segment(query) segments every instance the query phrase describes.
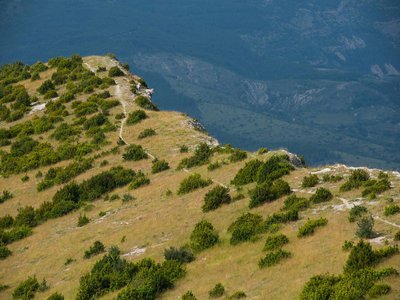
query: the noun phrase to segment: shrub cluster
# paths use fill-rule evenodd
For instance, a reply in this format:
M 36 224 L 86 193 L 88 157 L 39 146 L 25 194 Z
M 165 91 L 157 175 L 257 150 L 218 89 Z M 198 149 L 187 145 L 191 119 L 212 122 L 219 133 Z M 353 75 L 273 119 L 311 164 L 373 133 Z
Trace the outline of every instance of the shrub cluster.
M 286 235 L 282 234 L 275 234 L 277 235 L 268 236 L 266 240 L 266 242 L 263 249 L 264 251 L 268 251 L 275 250 L 279 249 L 286 244 L 289 243 L 289 240 Z
M 349 212 L 349 216 L 348 218 L 349 222 L 354 222 L 358 220 L 361 216 L 368 212 L 367 208 L 365 206 L 357 205 L 351 208 Z
M 30 227 L 26 226 L 14 226 L 11 230 L 5 231 L 2 228 L 0 231 L 0 244 L 6 245 L 18 240 L 20 240 L 32 234 L 32 230 Z
M 174 260 L 165 261 L 161 264 L 157 263 L 150 259 L 143 259 L 137 262 L 130 262 L 120 258 L 120 250 L 116 247 L 111 247 L 108 253 L 99 260 L 95 264 L 90 272 L 81 277 L 79 289 L 76 300 L 86 300 L 100 297 L 110 292 L 126 287 L 117 295 L 116 299 L 120 300 L 141 299 L 154 299 L 167 289 L 171 288 L 176 280 L 184 276 L 185 271 L 182 265 L 178 262 Z
M 294 195 L 289 195 L 285 201 L 284 200 L 284 205 L 282 208 L 282 210 L 292 210 L 290 209 L 297 210 L 302 210 L 307 208 L 311 205 L 310 204 L 309 200 L 305 198 L 299 197 L 297 195 L 293 194 Z
M 165 260 L 175 260 L 181 263 L 189 263 L 195 260 L 195 257 L 191 250 L 187 247 L 180 247 L 179 249 L 174 247 L 170 247 L 170 248 L 164 250 L 164 256 Z
M 278 249 L 278 250 L 267 253 L 265 257 L 260 260 L 258 264 L 260 268 L 269 267 L 277 264 L 284 259 L 291 257 L 291 253 L 287 251 L 281 250 L 283 249 Z
M 389 216 L 397 214 L 400 212 L 400 206 L 396 204 L 391 204 L 387 206 L 386 206 L 384 210 L 384 214 L 385 216 Z
M 2 195 L 0 197 L 0 204 L 3 203 L 8 200 L 13 198 L 13 194 L 7 190 L 3 190 Z
M 204 199 L 204 203 L 202 207 L 203 212 L 206 212 L 217 209 L 219 207 L 224 204 L 228 204 L 232 201 L 231 197 L 229 193 L 229 189 L 225 187 L 218 185 L 212 189 L 205 195 Z
M 326 218 L 319 218 L 321 219 L 312 220 L 308 220 L 304 225 L 299 228 L 297 236 L 299 237 L 303 237 L 311 235 L 314 233 L 316 228 L 321 227 L 327 225 L 328 221 Z
M 241 161 L 247 158 L 247 154 L 246 152 L 239 149 L 234 149 L 229 157 L 229 161 L 233 163 L 236 162 Z
M 87 250 L 85 251 L 84 255 L 84 259 L 88 259 L 92 257 L 101 253 L 105 252 L 105 248 L 104 244 L 99 241 L 95 241 L 93 245 Z
M 142 121 L 143 120 L 148 118 L 148 115 L 144 112 L 146 111 L 141 110 L 137 110 L 130 113 L 129 114 L 127 118 L 126 123 L 128 125 L 133 125 L 138 123 Z
M 379 194 L 383 193 L 384 191 L 388 190 L 392 187 L 391 186 L 390 182 L 387 177 L 384 177 L 377 180 L 369 180 L 365 182 L 363 186 L 366 188 L 362 191 L 362 196 L 364 197 L 368 196 L 371 198 L 375 198 L 376 195 Z
M 162 160 L 154 159 L 152 162 L 152 172 L 153 174 L 161 172 L 169 169 L 170 168 L 168 162 L 166 160 Z
M 324 182 L 328 182 L 335 183 L 343 179 L 344 178 L 340 175 L 324 174 L 326 175 L 323 175 L 322 179 Z
M 332 193 L 327 189 L 322 187 L 321 187 L 316 190 L 316 191 L 310 198 L 310 202 L 314 203 L 315 204 L 330 201 L 333 197 Z
M 196 147 L 194 155 L 190 157 L 186 158 L 185 158 L 179 163 L 178 168 L 179 169 L 186 168 L 190 168 L 206 164 L 209 162 L 209 158 L 211 157 L 213 152 L 211 148 L 205 143 L 201 143 Z
M 80 215 L 78 219 L 77 226 L 80 227 L 81 227 L 88 224 L 90 221 L 88 217 L 84 214 L 85 215 Z
M 124 73 L 119 67 L 115 66 L 114 66 L 110 68 L 108 74 L 109 77 L 116 77 L 123 76 L 124 74 Z
M 302 186 L 303 188 L 312 187 L 316 186 L 319 182 L 319 180 L 318 176 L 314 174 L 310 174 L 310 175 L 304 177 L 302 181 Z
M 268 181 L 258 185 L 250 192 L 251 197 L 249 205 L 249 208 L 253 208 L 262 204 L 266 202 L 271 202 L 283 196 L 291 193 L 290 187 L 288 183 L 280 179 L 278 179 L 271 183 Z
M 13 253 L 5 246 L 0 244 L 0 260 L 4 260 L 5 259 Z
M 180 184 L 177 194 L 180 195 L 186 194 L 200 188 L 203 188 L 212 184 L 212 180 L 210 179 L 203 179 L 200 174 L 193 174 L 183 180 Z
M 150 184 L 150 180 L 143 172 L 139 170 L 133 177 L 131 184 L 129 185 L 129 189 L 136 189 L 143 186 L 148 185 Z
M 184 300 L 197 300 L 197 299 L 193 293 L 192 291 L 187 291 L 186 293 L 182 295 L 181 299 Z
M 144 139 L 144 138 L 156 135 L 156 131 L 154 129 L 148 128 L 146 129 L 145 129 L 138 135 L 138 139 Z
M 281 212 L 272 214 L 271 216 L 268 216 L 264 222 L 264 226 L 265 230 L 272 228 L 274 224 L 275 225 L 285 223 L 296 221 L 299 219 L 299 213 L 297 209 L 291 209 Z
M 141 145 L 131 144 L 126 148 L 125 152 L 122 156 L 124 160 L 138 161 L 139 160 L 143 159 L 147 159 L 148 157 L 147 153 L 144 150 Z
M 346 182 L 340 187 L 340 191 L 344 192 L 347 191 L 358 188 L 362 186 L 364 182 L 369 181 L 370 177 L 367 171 L 362 169 L 357 169 L 352 171 L 350 176 Z
M 147 97 L 143 96 L 137 96 L 135 99 L 135 103 L 140 107 L 144 109 L 150 110 L 157 111 L 159 110 L 157 106 Z
M 268 181 L 272 181 L 277 179 L 285 175 L 290 173 L 294 168 L 290 163 L 287 155 L 275 155 L 268 159 L 265 163 L 258 160 L 253 160 L 245 164 L 243 168 L 239 170 L 232 181 L 232 185 L 233 184 L 238 186 L 247 184 L 253 182 L 262 183 Z
M 230 244 L 235 245 L 253 239 L 258 233 L 262 232 L 262 217 L 259 215 L 248 213 L 241 215 L 237 220 L 235 220 L 229 227 L 227 231 L 231 233 Z
M 214 288 L 209 291 L 209 297 L 212 298 L 218 298 L 223 296 L 225 292 L 225 288 L 224 287 L 221 283 L 217 283 L 214 287 Z
M 190 246 L 195 252 L 199 252 L 203 250 L 207 249 L 215 245 L 219 240 L 219 236 L 217 232 L 211 223 L 205 220 L 203 220 L 196 224 L 194 229 L 191 234 L 190 239 Z
M 36 276 L 32 277 L 29 277 L 18 285 L 13 292 L 12 295 L 14 299 L 30 299 L 34 298 L 36 293 L 38 292 L 42 292 L 48 289 L 48 287 L 45 279 L 43 279 L 42 283 L 39 283 L 36 277 Z

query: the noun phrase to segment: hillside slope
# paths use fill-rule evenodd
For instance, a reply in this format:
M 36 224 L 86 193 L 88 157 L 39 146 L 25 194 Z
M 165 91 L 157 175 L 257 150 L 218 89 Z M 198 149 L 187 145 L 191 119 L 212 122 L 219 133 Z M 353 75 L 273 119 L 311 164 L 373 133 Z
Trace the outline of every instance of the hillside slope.
M 37 299 L 44 299 L 58 291 L 67 299 L 75 299 L 80 285 L 80 278 L 92 269 L 103 253 L 84 260 L 84 253 L 97 241 L 101 241 L 107 249 L 114 245 L 119 247 L 122 258 L 135 262 L 147 257 L 160 262 L 164 260 L 164 250 L 169 247 L 179 247 L 190 243 L 190 236 L 196 224 L 204 219 L 211 223 L 219 235 L 219 242 L 212 247 L 195 253 L 196 259 L 186 265 L 186 276 L 175 281 L 174 287 L 157 296 L 163 299 L 176 299 L 190 289 L 198 299 L 207 299 L 209 291 L 219 282 L 225 286 L 225 295 L 230 295 L 239 290 L 244 291 L 249 299 L 293 299 L 298 297 L 311 276 L 328 273 L 341 274 L 349 253 L 341 249 L 345 240 L 357 243 L 357 222 L 348 222 L 349 210 L 355 205 L 363 205 L 374 219 L 376 236 L 368 240 L 375 250 L 400 243 L 393 238 L 400 229 L 400 213 L 385 214 L 385 207 L 400 205 L 400 173 L 365 169 L 364 173 L 380 182 L 385 179 L 390 183 L 390 188 L 376 189 L 362 196 L 362 192 L 377 183 L 367 179 L 357 187 L 346 191 L 339 189 L 354 173 L 354 169 L 341 165 L 308 168 L 300 166 L 297 157 L 284 151 L 241 152 L 228 146 L 221 146 L 203 130 L 197 122 L 178 112 L 159 111 L 146 99 L 151 92 L 142 79 L 129 73 L 116 59 L 105 56 L 91 56 L 63 61 L 51 60 L 46 68 L 40 67 L 39 78 L 33 81 L 28 78 L 10 84 L 12 94 L 2 85 L 2 120 L 0 124 L 1 143 L 0 192 L 7 191 L 14 196 L 2 198 L 0 218 L 9 215 L 14 216 L 14 225 L 1 231 L 0 235 L 4 243 L 6 234 L 21 225 L 31 226 L 32 234 L 19 240 L 7 242 L 6 246 L 13 254 L 0 261 L 0 284 L 9 286 L 0 291 L 0 298 L 10 299 L 15 288 L 30 276 L 36 275 L 39 281 L 45 278 L 49 288 L 36 294 Z M 274 157 L 281 157 L 276 170 L 286 170 L 279 177 L 289 184 L 292 193 L 307 202 L 306 207 L 296 209 L 300 219 L 291 222 L 271 220 L 270 215 L 281 212 L 288 193 L 264 200 L 251 209 L 256 181 L 245 184 L 231 183 L 238 171 L 251 161 L 270 162 Z M 128 183 L 111 185 L 111 180 L 99 181 L 102 188 L 93 191 L 82 183 L 117 166 L 143 173 L 149 181 L 141 181 L 138 188 L 132 188 L 131 177 Z M 233 245 L 229 242 L 233 233 L 227 229 L 239 217 L 248 212 L 260 215 L 265 221 L 265 227 L 247 241 Z M 267 236 L 278 230 L 287 236 L 289 243 L 283 248 L 291 253 L 290 257 L 270 267 L 258 268 L 259 261 L 268 253 L 262 250 Z M 229 187 L 232 203 L 207 212 L 202 211 L 205 194 L 217 186 Z M 67 207 L 56 209 L 55 194 L 74 181 L 89 192 Z M 178 193 L 182 181 L 195 173 L 211 180 L 207 186 L 185 193 Z M 326 217 L 327 225 L 316 229 L 314 234 L 303 238 L 298 238 L 298 231 L 309 219 L 313 220 Z M 384 279 L 393 289 L 384 299 L 397 299 L 400 295 L 400 277 L 392 276 Z M 182 159 L 193 157 L 200 144 L 207 149 L 207 158 L 192 166 L 188 163 L 182 165 Z M 329 189 L 334 196 L 321 202 L 307 200 L 321 187 Z M 86 158 L 90 166 L 72 175 L 73 171 L 54 176 L 75 162 L 81 162 Z M 141 145 L 144 150 L 141 159 L 127 159 L 127 151 L 133 145 Z M 393 255 L 379 264 L 379 268 L 400 266 L 400 255 Z M 156 173 L 152 172 L 154 158 L 167 161 L 169 168 Z M 29 105 L 13 105 L 22 101 L 23 92 L 13 93 L 17 85 L 23 85 L 29 96 Z M 302 187 L 303 178 L 311 173 L 319 177 L 312 187 Z M 102 294 L 102 299 L 114 299 L 123 288 Z M 37 91 L 49 79 L 54 85 L 41 93 Z M 78 217 L 86 215 L 90 222 L 78 227 Z M 144 110 L 147 117 L 135 119 L 136 110 Z M 324 175 L 338 175 L 337 180 L 323 180 Z M 33 206 L 32 214 L 22 209 L 27 206 Z M 24 77 L 22 67 L 13 73 Z M 119 74 L 109 74 L 114 66 Z M 11 116 L 19 110 L 19 118 Z M 30 77 L 35 73 L 31 66 Z

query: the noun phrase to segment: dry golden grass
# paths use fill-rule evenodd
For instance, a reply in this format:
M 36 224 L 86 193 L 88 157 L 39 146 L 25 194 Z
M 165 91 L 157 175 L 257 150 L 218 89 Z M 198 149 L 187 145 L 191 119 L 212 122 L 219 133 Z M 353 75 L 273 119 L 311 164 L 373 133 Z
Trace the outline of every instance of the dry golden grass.
M 207 299 L 209 290 L 218 282 L 223 283 L 229 295 L 238 290 L 244 290 L 250 299 L 295 299 L 308 279 L 313 275 L 327 272 L 337 274 L 341 273 L 348 253 L 341 251 L 344 240 L 355 240 L 356 225 L 347 221 L 348 209 L 340 211 L 337 205 L 342 205 L 340 197 L 351 200 L 360 196 L 360 190 L 339 194 L 340 183 L 319 184 L 330 189 L 336 197 L 330 202 L 318 205 L 301 213 L 301 221 L 283 226 L 281 231 L 289 237 L 290 243 L 284 248 L 293 253 L 292 257 L 271 268 L 259 269 L 257 263 L 265 254 L 262 250 L 267 234 L 261 235 L 257 241 L 230 246 L 227 227 L 239 216 L 248 211 L 248 191 L 254 184 L 237 191 L 232 188 L 232 194 L 243 193 L 245 198 L 205 214 L 201 210 L 204 194 L 216 184 L 182 196 L 175 195 L 179 184 L 189 174 L 175 169 L 181 159 L 191 154 L 179 154 L 179 145 L 186 144 L 192 148 L 200 142 L 211 138 L 189 126 L 187 117 L 178 112 L 148 112 L 150 118 L 134 126 L 125 126 L 123 137 L 129 143 L 141 144 L 150 153 L 169 162 L 171 169 L 157 174 L 151 174 L 151 159 L 134 162 L 124 162 L 120 154 L 111 154 L 95 160 L 95 167 L 74 179 L 79 182 L 113 166 L 119 165 L 148 173 L 151 181 L 150 185 L 131 191 L 126 187 L 118 189 L 109 194 L 130 194 L 136 198 L 127 203 L 117 200 L 111 202 L 100 200 L 93 202 L 91 209 L 77 211 L 61 218 L 49 221 L 35 228 L 32 236 L 9 245 L 14 254 L 0 263 L 0 283 L 10 285 L 9 289 L 1 292 L 0 298 L 9 299 L 14 288 L 29 276 L 36 274 L 39 280 L 45 278 L 50 286 L 49 290 L 36 296 L 42 299 L 57 291 L 62 293 L 66 299 L 74 299 L 79 285 L 79 278 L 92 267 L 98 256 L 87 260 L 83 260 L 83 253 L 96 240 L 102 241 L 107 247 L 118 245 L 127 260 L 137 260 L 147 257 L 162 261 L 164 249 L 170 246 L 179 246 L 187 243 L 194 225 L 203 218 L 209 220 L 219 232 L 221 241 L 218 245 L 199 254 L 196 260 L 187 266 L 187 276 L 177 282 L 176 287 L 163 295 L 161 299 L 176 299 L 187 290 L 192 290 L 199 299 Z M 26 173 L 31 179 L 27 182 L 21 182 L 22 174 L 0 179 L 0 190 L 9 189 L 16 197 L 0 205 L 2 214 L 16 215 L 18 208 L 27 205 L 37 207 L 44 201 L 49 201 L 60 186 L 55 186 L 42 192 L 37 192 L 35 175 L 38 169 Z M 189 170 L 227 185 L 246 161 L 224 165 L 210 173 L 206 165 Z M 383 217 L 382 212 L 390 196 L 399 204 L 400 178 L 391 175 L 393 188 L 367 204 L 369 210 L 375 215 Z M 301 239 L 296 236 L 298 228 L 309 218 L 316 218 L 325 216 L 329 221 L 327 226 L 317 229 L 314 235 Z M 298 194 L 308 197 L 317 188 L 301 189 L 301 180 L 307 173 L 318 169 L 297 169 L 284 178 Z M 122 86 L 122 96 L 127 104 L 126 108 L 128 112 L 138 109 L 129 91 L 129 84 L 127 78 L 117 78 L 117 83 Z M 284 198 L 251 210 L 265 217 L 279 210 L 283 204 Z M 99 66 L 111 67 L 116 62 L 104 57 L 89 57 L 84 59 L 94 70 Z M 377 220 L 375 229 L 390 238 L 399 229 Z M 400 295 L 400 278 L 392 278 L 387 281 L 394 289 L 386 299 L 394 299 Z M 156 129 L 157 135 L 140 140 L 136 137 L 145 128 Z M 84 212 L 91 220 L 85 227 L 77 227 L 78 216 Z M 112 143 L 105 148 L 110 149 L 115 145 L 119 135 L 119 129 L 106 136 Z M 383 262 L 382 266 L 400 266 L 400 255 Z M 249 153 L 247 161 L 255 157 L 264 159 L 273 154 L 261 155 Z M 227 159 L 227 154 L 215 154 L 211 161 Z M 137 255 L 126 255 L 137 248 L 145 249 L 144 253 Z M 25 81 L 32 92 L 40 82 Z M 111 121 L 115 114 L 124 110 L 121 105 L 111 111 Z M 335 172 L 348 176 L 349 170 L 338 167 Z M 385 218 L 400 225 L 400 216 Z M 63 265 L 68 258 L 77 260 L 69 265 Z M 99 167 L 101 160 L 110 162 L 107 166 Z M 105 295 L 104 299 L 112 299 L 117 293 Z M 117 87 L 111 87 L 110 92 L 115 96 Z M 70 162 L 64 161 L 55 166 L 64 166 Z M 99 218 L 99 212 L 107 212 L 106 216 Z M 51 140 L 47 132 L 42 139 Z M 168 190 L 173 192 L 173 196 L 165 196 Z M 51 74 L 51 69 L 46 76 L 41 74 L 43 80 Z M 44 173 L 49 167 L 39 169 Z M 73 115 L 65 120 L 72 121 Z

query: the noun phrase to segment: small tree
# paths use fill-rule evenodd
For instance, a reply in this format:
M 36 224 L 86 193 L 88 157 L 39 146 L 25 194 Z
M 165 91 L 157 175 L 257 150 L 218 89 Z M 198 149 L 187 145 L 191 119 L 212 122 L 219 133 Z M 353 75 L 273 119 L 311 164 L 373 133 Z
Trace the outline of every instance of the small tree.
M 353 247 L 347 260 L 344 269 L 344 273 L 351 273 L 365 268 L 370 267 L 375 263 L 375 257 L 374 253 L 370 244 L 365 242 L 362 239 L 358 244 Z
M 310 201 L 315 204 L 330 201 L 333 197 L 332 193 L 327 189 L 322 187 L 321 187 L 316 190 L 315 194 L 314 194 L 310 197 Z
M 217 209 L 219 207 L 223 204 L 229 204 L 232 200 L 230 195 L 229 194 L 229 189 L 225 187 L 218 185 L 211 190 L 205 195 L 204 199 L 204 203 L 202 207 L 203 212 L 206 212 Z
M 109 77 L 114 77 L 123 76 L 124 74 L 124 72 L 116 66 L 114 66 L 110 68 L 108 74 Z
M 358 228 L 356 232 L 356 235 L 361 238 L 370 238 L 374 237 L 375 234 L 373 230 L 374 222 L 374 220 L 372 216 L 367 216 L 362 218 L 357 222 Z
M 303 188 L 312 187 L 316 186 L 318 184 L 319 180 L 318 176 L 314 174 L 310 174 L 309 176 L 306 176 L 303 178 L 302 185 Z
M 144 150 L 141 145 L 137 145 L 133 144 L 127 147 L 125 153 L 122 155 L 124 160 L 138 161 L 139 160 L 143 159 L 147 159 L 148 157 L 147 153 Z
M 212 298 L 217 298 L 222 297 L 225 292 L 225 288 L 224 287 L 221 283 L 217 283 L 214 287 L 214 288 L 209 291 L 209 297 Z
M 216 231 L 211 223 L 205 220 L 203 220 L 196 224 L 194 229 L 190 237 L 191 247 L 194 251 L 199 252 L 213 246 L 219 241 L 219 237 L 217 231 Z

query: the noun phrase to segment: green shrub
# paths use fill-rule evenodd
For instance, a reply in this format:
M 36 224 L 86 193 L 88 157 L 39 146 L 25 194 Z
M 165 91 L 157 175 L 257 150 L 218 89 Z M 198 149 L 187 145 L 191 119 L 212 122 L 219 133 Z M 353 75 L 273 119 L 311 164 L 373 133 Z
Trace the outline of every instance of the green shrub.
M 291 192 L 290 187 L 287 182 L 280 179 L 273 181 L 272 184 L 268 181 L 258 185 L 250 192 L 251 197 L 249 205 L 249 208 L 253 208 L 267 202 L 271 202 L 275 200 L 284 195 L 290 194 Z
M 37 90 L 39 93 L 43 95 L 50 90 L 54 90 L 55 88 L 55 86 L 51 80 L 46 80 L 46 82 L 45 80 Z
M 261 165 L 258 169 L 256 175 L 254 179 L 257 183 L 262 183 L 268 181 L 273 181 L 281 177 L 290 173 L 290 171 L 294 170 L 294 167 L 290 164 L 288 155 L 274 155 Z
M 185 145 L 181 145 L 180 148 L 180 153 L 187 153 L 189 150 L 187 146 Z
M 384 210 L 384 214 L 385 216 L 389 216 L 394 215 L 400 212 L 400 206 L 395 204 L 391 204 L 387 206 L 386 206 Z
M 116 66 L 114 66 L 110 68 L 108 74 L 109 77 L 116 77 L 123 76 L 124 74 L 124 72 L 119 68 Z
M 32 231 L 30 227 L 25 226 L 21 226 L 19 227 L 14 227 L 10 230 L 8 231 L 0 230 L 0 244 L 6 245 L 11 243 L 22 239 L 32 234 Z
M 265 154 L 269 152 L 269 149 L 268 149 L 264 147 L 260 148 L 257 152 L 260 156 L 261 155 Z
M 104 244 L 99 241 L 95 241 L 93 245 L 88 249 L 90 250 L 86 250 L 84 254 L 84 259 L 88 259 L 92 257 L 101 253 L 105 252 L 105 248 Z
M 71 137 L 74 138 L 80 133 L 80 129 L 77 128 L 66 123 L 62 123 L 55 129 L 51 136 L 53 138 L 57 140 L 58 141 L 64 141 L 70 139 Z
M 143 96 L 137 96 L 135 99 L 135 103 L 142 108 L 149 110 L 157 111 L 159 110 L 157 106 L 147 97 Z
M 396 241 L 400 241 L 400 231 L 397 231 L 395 235 L 394 236 L 394 240 Z
M 154 129 L 148 128 L 146 129 L 145 129 L 138 135 L 138 139 L 144 139 L 144 138 L 156 135 L 156 131 Z
M 230 162 L 234 163 L 235 162 L 241 161 L 247 158 L 247 154 L 246 152 L 239 149 L 234 149 L 230 156 L 229 157 Z
M 201 143 L 196 147 L 194 155 L 190 157 L 186 158 L 185 158 L 179 163 L 178 168 L 178 169 L 187 168 L 191 168 L 197 166 L 203 165 L 208 163 L 210 158 L 212 155 L 212 149 L 205 143 Z
M 368 181 L 370 178 L 368 172 L 362 169 L 357 169 L 352 171 L 350 176 L 348 180 L 340 187 L 340 191 L 343 192 L 358 188 L 362 186 L 364 182 Z
M 12 227 L 14 224 L 14 218 L 8 214 L 0 218 L 0 230 L 2 229 L 6 229 Z
M 364 197 L 369 196 L 374 199 L 374 195 L 380 194 L 385 191 L 390 189 L 391 187 L 390 181 L 386 178 L 381 178 L 383 179 L 375 180 L 370 180 L 366 181 L 363 185 L 365 188 L 362 192 L 362 196 Z
M 180 247 L 179 249 L 174 247 L 170 247 L 170 248 L 164 250 L 164 256 L 166 260 L 175 260 L 181 263 L 189 263 L 195 260 L 195 256 L 194 255 L 190 249 L 186 247 Z
M 169 169 L 170 168 L 168 162 L 166 160 L 162 160 L 154 159 L 152 162 L 152 172 L 153 174 L 161 172 Z
M 296 196 L 295 194 L 288 196 L 286 200 L 285 198 L 283 209 L 282 207 L 282 210 L 292 210 L 290 209 L 298 210 L 302 210 L 308 208 L 310 204 L 308 200 L 308 199 Z
M 245 241 L 248 241 L 254 238 L 257 234 L 261 232 L 262 221 L 262 217 L 259 215 L 249 213 L 245 213 L 237 219 L 229 226 L 228 231 L 232 234 L 230 240 L 230 244 L 235 245 Z
M 130 185 L 129 184 L 129 189 L 136 189 L 143 186 L 148 185 L 150 184 L 150 180 L 142 171 L 138 171 L 135 175 Z
M 328 182 L 335 183 L 343 179 L 344 178 L 340 175 L 325 174 L 322 179 L 324 182 Z
M 353 247 L 348 258 L 344 267 L 344 273 L 350 273 L 355 272 L 362 269 L 370 267 L 374 265 L 376 261 L 374 253 L 370 244 L 365 242 L 362 239 L 358 244 Z
M 275 234 L 277 235 L 268 236 L 266 240 L 266 242 L 263 249 L 264 251 L 268 251 L 275 250 L 279 249 L 286 244 L 289 243 L 289 240 L 286 235 L 282 234 Z
M 14 197 L 12 193 L 11 192 L 7 190 L 3 190 L 2 195 L 0 197 L 0 204 L 3 203 L 8 200 L 13 198 Z
M 316 186 L 319 182 L 319 180 L 318 176 L 314 174 L 310 174 L 309 176 L 305 176 L 302 181 L 302 186 L 303 188 L 312 187 Z
M 88 217 L 84 214 L 85 215 L 80 215 L 78 219 L 77 226 L 79 227 L 83 227 L 83 226 L 88 224 L 90 221 Z
M 53 294 L 46 299 L 48 300 L 64 300 L 64 296 L 61 294 L 57 292 Z
M 248 296 L 242 291 L 236 291 L 236 292 L 232 294 L 229 298 L 230 299 L 240 299 L 245 298 Z
M 203 212 L 206 212 L 217 209 L 219 207 L 224 204 L 228 204 L 232 201 L 228 188 L 218 185 L 212 189 L 205 195 L 204 199 L 204 203 L 202 207 Z
M 197 299 L 193 293 L 192 291 L 187 291 L 186 293 L 182 295 L 181 299 L 184 300 L 197 300 Z
M 224 287 L 221 283 L 217 283 L 214 287 L 214 288 L 209 291 L 209 297 L 212 298 L 218 298 L 223 296 L 225 292 L 225 288 Z
M 4 260 L 5 259 L 13 253 L 5 246 L 0 244 L 0 260 Z
M 148 157 L 147 153 L 144 150 L 141 145 L 137 145 L 133 144 L 127 147 L 124 154 L 122 156 L 124 160 L 138 161 L 139 160 L 143 159 L 147 159 Z
M 344 245 L 343 243 L 342 249 L 343 251 L 347 251 L 353 248 L 354 244 L 353 242 L 345 240 Z
M 18 209 L 18 213 L 14 220 L 14 226 L 21 226 L 34 227 L 37 225 L 37 221 L 34 208 L 31 206 L 26 206 Z
M 289 210 L 272 214 L 273 215 L 267 217 L 264 223 L 264 226 L 266 230 L 270 228 L 273 225 L 291 222 L 296 221 L 299 219 L 299 214 L 297 209 L 291 209 Z
M 23 175 L 25 176 L 21 177 L 21 181 L 24 182 L 30 181 L 28 180 L 30 179 L 28 175 Z
M 366 217 L 362 217 L 357 223 L 358 228 L 355 235 L 361 238 L 371 238 L 375 236 L 375 233 L 373 229 L 374 225 L 374 220 L 372 216 L 364 216 Z
M 210 163 L 207 167 L 208 172 L 209 171 L 213 171 L 221 167 L 223 165 L 218 161 L 214 163 Z
M 58 97 L 58 93 L 54 90 L 50 90 L 45 93 L 43 98 L 46 99 L 52 99 Z
M 28 277 L 28 279 L 22 282 L 17 286 L 12 295 L 14 299 L 23 299 L 25 300 L 34 298 L 35 294 L 38 290 L 39 288 L 39 284 L 36 277 L 35 276 L 33 277 Z
M 376 285 L 372 286 L 368 292 L 368 296 L 371 298 L 378 298 L 384 295 L 386 295 L 390 293 L 391 292 L 391 288 L 389 285 L 385 284 L 374 284 Z
M 148 115 L 144 112 L 146 111 L 141 110 L 137 110 L 130 113 L 129 114 L 127 118 L 126 123 L 128 125 L 133 125 L 138 123 L 142 121 L 143 120 L 148 118 Z
M 180 184 L 177 194 L 180 195 L 186 194 L 200 188 L 203 188 L 212 184 L 212 180 L 210 179 L 205 179 L 201 178 L 200 174 L 193 174 L 183 180 Z
M 322 187 L 321 187 L 316 190 L 315 194 L 314 194 L 310 197 L 310 201 L 315 204 L 330 201 L 333 197 L 332 193 L 327 189 Z
M 357 205 L 351 208 L 349 212 L 349 216 L 348 218 L 349 222 L 354 222 L 358 220 L 362 215 L 368 212 L 367 208 L 365 206 Z
M 269 267 L 277 264 L 282 260 L 291 257 L 291 253 L 283 250 L 282 249 L 278 249 L 278 250 L 271 252 L 267 253 L 265 257 L 260 260 L 258 264 L 260 268 Z
M 319 218 L 321 219 L 312 220 L 308 220 L 304 225 L 299 228 L 297 236 L 299 237 L 303 237 L 311 235 L 314 233 L 316 228 L 321 227 L 327 225 L 328 221 L 326 218 Z
M 326 274 L 324 275 L 318 275 L 311 277 L 309 281 L 304 286 L 299 298 L 301 300 L 316 300 L 327 299 L 325 300 L 331 299 L 331 295 L 333 291 L 335 285 L 341 278 L 333 275 Z
M 205 220 L 203 220 L 196 224 L 194 229 L 191 234 L 190 239 L 190 244 L 192 249 L 197 252 L 207 249 L 213 246 L 219 241 L 219 237 L 217 231 L 216 231 L 211 223 Z

